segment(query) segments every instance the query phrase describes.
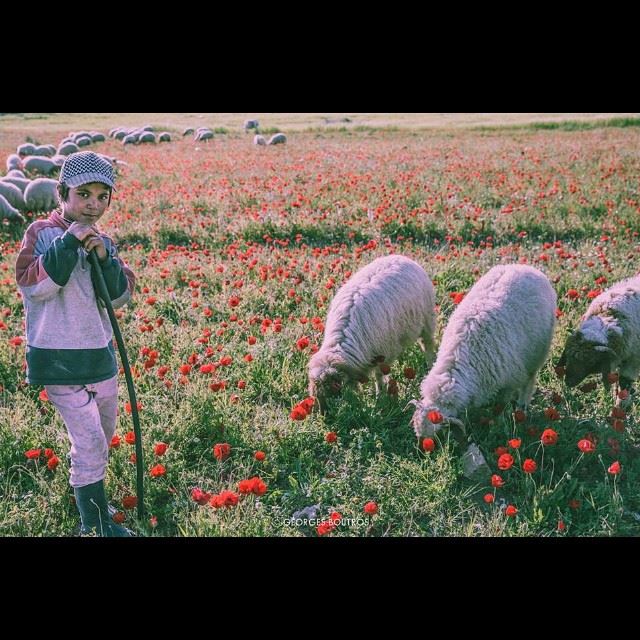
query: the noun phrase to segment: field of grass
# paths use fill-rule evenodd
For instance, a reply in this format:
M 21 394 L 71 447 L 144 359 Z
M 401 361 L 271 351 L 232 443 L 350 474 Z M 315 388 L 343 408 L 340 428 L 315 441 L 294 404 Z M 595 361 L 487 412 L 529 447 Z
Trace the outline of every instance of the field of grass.
M 591 298 L 616 281 L 637 273 L 640 256 L 640 130 L 633 114 L 607 114 L 586 120 L 578 114 L 513 121 L 471 121 L 472 130 L 447 122 L 429 128 L 420 114 L 222 114 L 31 114 L 0 116 L 0 159 L 27 139 L 53 144 L 70 131 L 147 123 L 178 133 L 185 125 L 227 128 L 205 144 L 177 135 L 169 144 L 125 146 L 111 139 L 92 148 L 122 160 L 116 194 L 100 226 L 118 242 L 122 256 L 138 276 L 134 300 L 119 313 L 140 403 L 145 458 L 147 518 L 138 521 L 126 498 L 135 494 L 135 468 L 125 436 L 132 428 L 123 376 L 120 389 L 119 444 L 112 447 L 106 486 L 113 502 L 139 536 L 624 536 L 640 534 L 640 456 L 636 402 L 622 419 L 612 419 L 612 401 L 600 384 L 568 390 L 553 369 L 569 329 L 576 327 Z M 327 414 L 292 417 L 292 409 L 307 397 L 306 362 L 322 341 L 324 319 L 331 297 L 350 275 L 373 259 L 392 252 L 405 254 L 421 263 L 435 282 L 438 308 L 437 342 L 458 298 L 494 264 L 525 261 L 547 273 L 558 294 L 558 322 L 550 360 L 544 368 L 527 417 L 515 416 L 509 407 L 487 407 L 464 418 L 502 487 L 488 478 L 473 483 L 462 476 L 459 444 L 444 438 L 431 453 L 423 451 L 412 433 L 408 402 L 419 395 L 419 383 L 427 372 L 419 346 L 410 347 L 390 370 L 399 392 L 376 398 L 370 383 L 332 403 Z M 71 536 L 79 524 L 68 483 L 68 442 L 63 423 L 37 387 L 24 385 L 23 312 L 14 277 L 14 262 L 24 226 L 3 222 L 0 231 L 0 536 Z M 287 145 L 257 148 L 240 128 L 244 117 L 256 116 L 265 128 L 286 132 Z M 558 433 L 557 445 L 543 446 L 540 434 L 549 427 Z M 498 456 L 506 450 L 515 458 L 511 469 L 498 469 Z M 51 449 L 61 462 L 51 471 L 43 450 Z M 577 448 L 583 438 L 596 445 L 590 454 Z M 532 474 L 522 469 L 525 458 L 537 463 Z M 292 522 L 294 514 L 312 519 L 308 525 Z M 352 122 L 327 125 L 321 120 L 346 118 Z M 36 448 L 42 455 L 28 459 L 25 453 Z

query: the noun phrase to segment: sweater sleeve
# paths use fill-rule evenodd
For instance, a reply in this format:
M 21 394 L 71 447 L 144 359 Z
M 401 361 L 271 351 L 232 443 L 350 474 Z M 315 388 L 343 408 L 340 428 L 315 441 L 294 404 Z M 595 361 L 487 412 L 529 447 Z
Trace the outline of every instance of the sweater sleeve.
M 51 243 L 49 234 L 52 228 L 45 221 L 37 221 L 29 226 L 22 241 L 16 264 L 16 281 L 26 298 L 36 301 L 45 301 L 54 297 L 68 281 L 71 273 L 77 261 L 77 247 L 81 243 L 73 236 L 65 239 L 58 237 Z
M 109 254 L 106 260 L 100 262 L 100 264 L 107 289 L 114 308 L 118 308 L 122 306 L 130 299 L 134 289 L 135 283 L 135 277 L 132 271 L 118 255 L 116 245 L 109 241 Z
M 82 243 L 72 234 L 65 232 L 61 237 L 54 239 L 42 257 L 42 264 L 44 269 L 49 276 L 57 285 L 62 286 L 66 285 L 77 262 L 78 258 L 77 250 Z

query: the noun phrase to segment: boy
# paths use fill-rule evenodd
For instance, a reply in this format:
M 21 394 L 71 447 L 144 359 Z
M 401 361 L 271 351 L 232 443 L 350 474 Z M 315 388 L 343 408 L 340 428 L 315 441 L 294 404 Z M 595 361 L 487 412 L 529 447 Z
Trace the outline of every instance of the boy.
M 116 428 L 118 372 L 112 340 L 112 329 L 105 308 L 97 303 L 88 251 L 96 251 L 114 309 L 130 300 L 136 282 L 133 273 L 119 257 L 111 239 L 99 232 L 95 225 L 109 206 L 114 185 L 114 173 L 111 163 L 95 153 L 83 151 L 69 155 L 62 166 L 57 189 L 61 208 L 52 212 L 49 218 L 32 223 L 26 231 L 16 263 L 16 280 L 22 294 L 26 317 L 27 343 L 27 383 L 44 385 L 49 399 L 59 412 L 66 426 L 71 444 L 71 467 L 70 480 L 82 522 L 81 533 L 94 532 L 101 537 L 129 537 L 131 533 L 111 520 L 104 488 L 109 446 Z

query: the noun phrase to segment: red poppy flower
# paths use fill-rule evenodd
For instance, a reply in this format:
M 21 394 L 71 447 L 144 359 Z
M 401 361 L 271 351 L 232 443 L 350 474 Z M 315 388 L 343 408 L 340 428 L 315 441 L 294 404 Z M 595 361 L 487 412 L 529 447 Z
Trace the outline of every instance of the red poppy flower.
M 434 410 L 429 412 L 428 411 L 427 417 L 430 422 L 434 424 L 438 424 L 442 422 L 444 418 L 443 419 L 443 415 L 438 411 Z
M 41 453 L 41 449 L 32 449 L 25 452 L 25 455 L 27 459 L 36 459 L 40 457 Z
M 614 461 L 608 468 L 608 473 L 614 475 L 615 475 L 619 474 L 621 470 L 621 466 L 619 462 L 620 461 Z
M 493 494 L 491 493 L 486 493 L 483 498 L 486 503 L 489 504 L 493 503 L 495 499 Z
M 254 458 L 258 461 L 264 461 L 266 454 L 262 451 L 258 451 L 254 454 Z
M 422 449 L 427 452 L 431 452 L 435 450 L 436 445 L 435 441 L 431 438 L 424 438 L 422 442 Z
M 541 438 L 541 442 L 546 446 L 551 446 L 556 444 L 558 440 L 558 433 L 552 429 L 548 428 L 550 429 L 545 429 L 542 433 Z
M 164 476 L 166 473 L 166 469 L 163 464 L 158 464 L 151 468 L 150 473 L 151 477 L 155 478 L 158 477 Z
M 328 443 L 333 443 L 337 441 L 337 435 L 335 432 L 331 431 L 332 432 L 328 432 L 325 436 L 325 441 Z
M 110 444 L 110 448 L 118 448 L 120 445 L 121 440 L 119 436 L 117 434 L 112 437 Z
M 168 444 L 167 444 L 163 442 L 159 442 L 154 445 L 154 452 L 156 456 L 162 456 L 165 454 L 168 447 Z
M 364 511 L 366 514 L 373 515 L 377 513 L 378 511 L 378 505 L 373 501 L 369 501 L 371 502 L 367 502 L 364 506 Z
M 491 478 L 491 482 L 492 486 L 498 488 L 502 487 L 505 483 L 501 476 L 497 474 L 493 474 Z
M 537 468 L 537 464 L 533 459 L 527 458 L 523 463 L 522 468 L 524 472 L 529 474 L 535 472 Z
M 513 438 L 508 441 L 509 446 L 513 449 L 517 449 L 521 446 L 521 442 L 522 442 L 520 438 Z
M 54 455 L 52 455 L 48 460 L 47 465 L 48 469 L 52 471 L 55 471 L 60 461 L 58 457 Z
M 130 445 L 134 445 L 135 443 L 135 434 L 133 431 L 129 431 L 125 436 L 125 442 Z
M 213 446 L 213 455 L 217 460 L 222 461 L 226 459 L 230 454 L 231 448 L 228 443 L 219 443 Z
M 138 502 L 138 500 L 136 496 L 125 496 L 122 500 L 122 505 L 124 509 L 132 509 L 136 507 Z
M 507 453 L 504 453 L 499 457 L 498 462 L 498 468 L 502 470 L 507 470 L 511 468 L 514 463 L 514 457 Z
M 505 510 L 505 515 L 509 516 L 510 517 L 514 517 L 518 513 L 518 509 L 514 506 L 512 505 L 508 505 Z
M 578 442 L 578 446 L 579 450 L 586 454 L 592 453 L 596 451 L 596 446 L 591 440 L 587 439 L 583 439 Z

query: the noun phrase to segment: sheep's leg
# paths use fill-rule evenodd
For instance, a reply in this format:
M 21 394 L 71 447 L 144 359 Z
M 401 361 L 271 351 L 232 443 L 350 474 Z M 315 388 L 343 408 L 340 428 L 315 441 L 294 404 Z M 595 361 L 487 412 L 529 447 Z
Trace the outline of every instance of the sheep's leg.
M 420 347 L 424 353 L 427 366 L 431 367 L 435 359 L 435 345 L 433 337 L 430 331 L 426 330 L 422 334 L 418 341 Z
M 516 404 L 517 402 L 517 408 L 521 410 L 526 411 L 530 403 L 535 389 L 536 383 L 536 374 L 534 374 L 527 382 L 524 387 L 518 390 Z
M 629 393 L 626 399 L 622 399 L 616 395 L 615 402 L 615 406 L 626 409 L 632 404 L 634 392 L 633 384 L 636 376 L 630 376 L 628 371 L 620 374 L 619 383 L 620 390 L 625 390 Z
M 377 366 L 374 370 L 374 378 L 375 392 L 377 398 L 383 389 L 386 389 L 386 378 Z

